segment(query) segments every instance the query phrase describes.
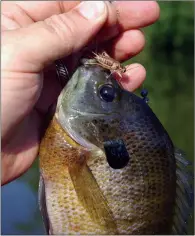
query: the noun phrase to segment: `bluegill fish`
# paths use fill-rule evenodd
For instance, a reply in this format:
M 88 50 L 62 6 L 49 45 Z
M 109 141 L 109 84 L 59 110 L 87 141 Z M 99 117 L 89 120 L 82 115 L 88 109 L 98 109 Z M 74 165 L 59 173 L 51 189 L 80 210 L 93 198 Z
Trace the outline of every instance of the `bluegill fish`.
M 168 134 L 149 106 L 138 96 L 121 88 L 117 81 L 100 66 L 85 64 L 78 67 L 68 83 L 62 91 L 58 99 L 56 111 L 54 116 L 46 131 L 40 147 L 40 169 L 41 173 L 39 195 L 40 208 L 47 232 L 51 234 L 164 234 L 184 234 L 187 226 L 186 222 L 189 218 L 192 201 L 192 192 L 187 171 L 188 162 L 181 151 L 175 148 Z

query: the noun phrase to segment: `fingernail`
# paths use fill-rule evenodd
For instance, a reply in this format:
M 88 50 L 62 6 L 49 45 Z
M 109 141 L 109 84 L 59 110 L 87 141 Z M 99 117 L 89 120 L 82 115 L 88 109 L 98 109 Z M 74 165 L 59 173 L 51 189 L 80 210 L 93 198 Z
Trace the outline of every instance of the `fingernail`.
M 100 16 L 104 13 L 105 9 L 105 3 L 102 1 L 85 1 L 83 2 L 76 7 L 78 11 L 79 11 L 81 15 L 87 19 L 94 19 Z

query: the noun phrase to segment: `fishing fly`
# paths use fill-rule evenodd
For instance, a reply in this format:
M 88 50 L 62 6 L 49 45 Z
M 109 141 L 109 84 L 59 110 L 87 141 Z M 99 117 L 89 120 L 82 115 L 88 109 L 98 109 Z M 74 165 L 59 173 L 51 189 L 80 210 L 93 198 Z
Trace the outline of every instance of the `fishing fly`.
M 111 75 L 114 71 L 115 72 L 122 78 L 122 74 L 126 72 L 126 68 L 122 65 L 121 64 L 121 63 L 111 57 L 110 57 L 105 51 L 100 54 L 93 53 L 95 56 L 96 61 L 100 64 L 99 65 L 106 69 L 108 69 L 111 71 Z
M 105 69 L 110 70 L 111 72 L 110 76 L 114 72 L 118 74 L 120 78 L 122 78 L 122 74 L 126 72 L 127 71 L 125 67 L 119 62 L 113 58 L 111 57 L 104 51 L 104 52 L 97 54 L 93 52 L 94 56 L 95 57 L 91 60 L 88 60 L 83 63 L 86 65 L 98 65 Z

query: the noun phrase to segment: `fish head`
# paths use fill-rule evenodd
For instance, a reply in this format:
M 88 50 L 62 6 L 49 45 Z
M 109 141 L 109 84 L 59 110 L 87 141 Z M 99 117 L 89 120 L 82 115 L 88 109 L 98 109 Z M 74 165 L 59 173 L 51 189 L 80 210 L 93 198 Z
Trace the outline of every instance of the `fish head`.
M 109 140 L 114 139 L 121 136 L 121 133 L 124 132 L 124 127 L 127 133 L 129 127 L 123 125 L 129 123 L 130 120 L 134 119 L 141 110 L 140 104 L 136 100 L 134 94 L 124 90 L 113 76 L 108 74 L 104 69 L 99 66 L 81 66 L 76 71 L 62 92 L 58 100 L 57 110 L 58 112 L 58 119 L 63 127 L 70 135 L 75 140 L 82 145 L 87 146 L 93 144 L 99 147 L 102 147 L 103 142 Z

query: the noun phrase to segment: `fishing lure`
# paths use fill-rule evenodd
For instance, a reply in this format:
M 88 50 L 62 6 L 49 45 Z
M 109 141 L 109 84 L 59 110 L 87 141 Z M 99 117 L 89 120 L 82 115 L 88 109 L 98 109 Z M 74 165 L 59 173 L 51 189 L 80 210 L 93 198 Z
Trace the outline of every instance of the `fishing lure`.
M 88 61 L 83 64 L 88 65 L 98 65 L 106 69 L 111 71 L 111 74 L 115 72 L 116 73 L 118 74 L 120 78 L 122 78 L 122 74 L 126 72 L 126 68 L 119 62 L 111 57 L 104 51 L 103 53 L 97 54 L 93 52 L 94 56 L 95 56 L 94 59 L 90 60 L 86 60 Z

